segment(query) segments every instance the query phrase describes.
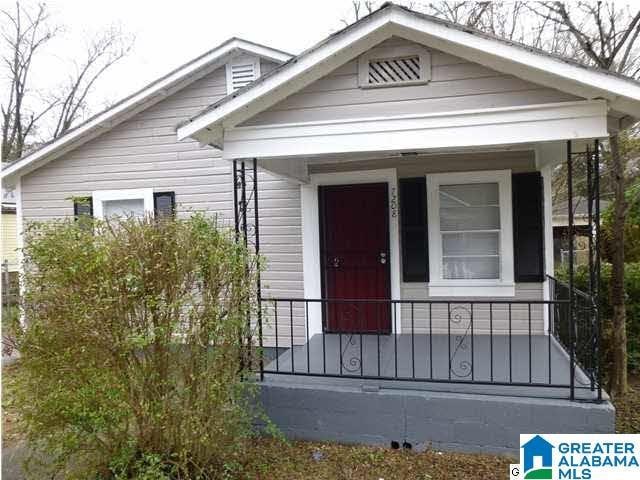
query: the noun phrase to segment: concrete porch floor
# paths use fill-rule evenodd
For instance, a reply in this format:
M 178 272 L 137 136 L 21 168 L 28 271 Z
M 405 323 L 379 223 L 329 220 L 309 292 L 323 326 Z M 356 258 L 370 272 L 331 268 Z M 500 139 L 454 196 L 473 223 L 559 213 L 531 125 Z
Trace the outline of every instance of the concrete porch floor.
M 410 389 L 551 398 L 569 398 L 570 370 L 569 358 L 555 338 L 544 335 L 514 335 L 473 335 L 473 345 L 470 336 L 437 334 L 431 336 L 423 334 L 382 335 L 358 334 L 319 334 L 313 336 L 307 344 L 279 350 L 264 367 L 271 382 L 362 386 L 363 388 Z M 576 366 L 575 387 L 576 398 L 586 400 L 596 399 L 596 392 L 590 391 L 590 381 L 580 367 Z M 494 385 L 489 383 L 502 383 L 511 385 Z M 340 375 L 347 378 L 333 378 Z M 536 386 L 523 385 L 532 383 Z

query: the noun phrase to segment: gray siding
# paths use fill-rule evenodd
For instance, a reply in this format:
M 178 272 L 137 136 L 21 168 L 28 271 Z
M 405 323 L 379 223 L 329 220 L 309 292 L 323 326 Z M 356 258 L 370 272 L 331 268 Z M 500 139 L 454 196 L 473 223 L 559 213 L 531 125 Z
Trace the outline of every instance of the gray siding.
M 153 188 L 157 191 L 175 191 L 178 215 L 183 216 L 195 211 L 218 215 L 226 225 L 231 226 L 233 220 L 231 163 L 220 158 L 220 152 L 191 141 L 177 141 L 175 130 L 176 124 L 226 95 L 225 68 L 220 68 L 86 144 L 25 176 L 22 180 L 23 211 L 25 222 L 46 220 L 73 215 L 73 203 L 70 197 L 91 195 L 94 190 L 141 188 Z M 300 190 L 298 185 L 261 172 L 259 185 L 262 251 L 269 260 L 263 276 L 264 296 L 303 296 L 300 200 Z M 275 66 L 270 62 L 263 62 L 261 68 L 264 74 Z M 296 325 L 296 335 L 303 339 L 304 333 Z
M 416 113 L 449 111 L 571 101 L 578 97 L 532 83 L 432 49 L 432 80 L 424 85 L 364 89 L 358 88 L 357 59 L 353 60 L 247 121 L 246 125 L 257 125 L 385 116 Z M 392 38 L 384 45 L 398 45 L 411 43 L 405 40 Z

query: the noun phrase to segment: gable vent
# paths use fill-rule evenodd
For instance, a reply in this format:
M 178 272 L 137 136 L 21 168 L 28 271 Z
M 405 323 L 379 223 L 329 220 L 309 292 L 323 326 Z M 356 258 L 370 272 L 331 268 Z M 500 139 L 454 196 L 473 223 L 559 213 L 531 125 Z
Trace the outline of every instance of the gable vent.
M 374 84 L 395 83 L 420 80 L 420 59 L 418 55 L 405 58 L 403 58 L 373 60 L 369 61 L 369 83 Z
M 397 47 L 381 47 L 372 49 L 359 57 L 358 64 L 358 83 L 361 88 L 408 85 L 426 83 L 430 80 L 431 72 L 431 63 L 430 52 L 424 47 L 417 45 L 402 45 Z
M 260 76 L 260 63 L 258 57 L 242 56 L 227 64 L 227 93 L 230 94 L 240 89 L 254 81 Z

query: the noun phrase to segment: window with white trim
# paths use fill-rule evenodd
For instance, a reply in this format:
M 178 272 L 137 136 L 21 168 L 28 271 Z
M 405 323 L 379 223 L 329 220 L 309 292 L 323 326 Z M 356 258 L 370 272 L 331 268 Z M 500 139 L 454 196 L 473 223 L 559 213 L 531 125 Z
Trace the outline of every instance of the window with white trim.
M 146 214 L 153 214 L 154 210 L 154 203 L 153 188 L 143 189 L 107 190 L 92 192 L 94 217 L 102 219 L 106 219 L 119 216 L 124 217 L 134 217 L 138 218 L 142 217 Z
M 431 69 L 430 52 L 425 48 L 418 45 L 405 45 L 396 47 L 381 47 L 372 49 L 359 57 L 358 74 L 360 88 L 369 88 L 419 84 L 429 82 L 431 75 Z
M 430 295 L 483 295 L 513 296 L 514 292 L 511 193 L 511 172 L 507 170 L 495 171 L 435 174 L 427 176 L 430 280 Z

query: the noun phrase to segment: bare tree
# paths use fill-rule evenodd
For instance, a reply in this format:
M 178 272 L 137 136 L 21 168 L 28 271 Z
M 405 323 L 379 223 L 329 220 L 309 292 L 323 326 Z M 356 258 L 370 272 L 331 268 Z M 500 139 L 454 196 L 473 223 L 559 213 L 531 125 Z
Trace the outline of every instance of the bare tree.
M 8 71 L 9 81 L 8 91 L 2 103 L 2 161 L 19 158 L 24 150 L 26 138 L 31 134 L 37 122 L 50 110 L 54 108 L 55 104 L 49 104 L 36 111 L 29 110 L 25 103 L 25 98 L 29 92 L 28 87 L 29 76 L 34 56 L 42 47 L 58 33 L 59 28 L 48 26 L 49 17 L 44 4 L 39 4 L 35 12 L 27 11 L 16 2 L 15 11 L 2 10 L 0 13 L 3 17 L 2 40 L 6 48 L 6 55 L 3 55 L 2 62 Z
M 96 83 L 108 69 L 130 52 L 134 38 L 126 36 L 119 28 L 112 27 L 87 42 L 86 53 L 82 60 L 74 62 L 65 83 L 47 93 L 39 91 L 32 80 L 32 73 L 39 54 L 52 39 L 61 33 L 61 27 L 53 23 L 44 3 L 33 6 L 26 6 L 17 1 L 13 10 L 0 10 L 2 21 L 1 38 L 3 45 L 2 63 L 7 72 L 7 88 L 2 101 L 2 161 L 11 161 L 19 158 L 40 142 L 61 136 L 89 112 L 89 97 Z M 45 119 L 50 119 L 50 129 L 43 125 Z
M 341 21 L 347 26 L 352 23 L 357 21 L 364 16 L 369 14 L 373 12 L 377 7 L 377 2 L 374 0 L 352 0 L 351 5 L 352 9 L 353 17 L 352 19 L 343 18 Z
M 575 41 L 576 50 L 583 61 L 605 70 L 635 76 L 640 68 L 637 41 L 640 30 L 640 10 L 632 11 L 629 7 L 617 8 L 614 2 L 578 2 L 569 6 L 561 2 L 544 2 L 534 10 L 541 17 L 563 26 L 567 34 Z M 624 161 L 620 153 L 618 133 L 610 134 L 609 142 L 610 180 L 614 197 L 614 206 L 613 235 L 611 247 L 612 274 L 610 288 L 611 301 L 613 312 L 612 324 L 613 328 L 613 349 L 612 368 L 610 374 L 610 390 L 613 395 L 622 395 L 628 390 L 627 371 L 627 345 L 624 276 L 624 227 L 627 208 L 625 197 L 625 174 Z
M 486 1 L 479 2 L 473 1 L 444 1 L 431 2 L 427 5 L 426 12 L 438 17 L 448 20 L 452 22 L 476 28 L 480 28 L 480 24 L 487 18 L 491 17 L 490 13 L 492 9 L 492 2 Z

